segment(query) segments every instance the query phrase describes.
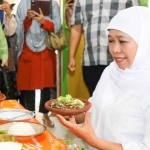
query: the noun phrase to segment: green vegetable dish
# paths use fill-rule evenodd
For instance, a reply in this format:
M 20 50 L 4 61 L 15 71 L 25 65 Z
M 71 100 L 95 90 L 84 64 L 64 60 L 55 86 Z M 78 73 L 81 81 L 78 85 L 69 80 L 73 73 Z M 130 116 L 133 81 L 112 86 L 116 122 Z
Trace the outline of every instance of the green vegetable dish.
M 74 109 L 80 109 L 85 107 L 85 105 L 82 101 L 78 99 L 72 98 L 72 96 L 68 94 L 69 95 L 64 96 L 66 97 L 61 96 L 57 98 L 57 100 L 52 102 L 51 105 L 52 108 L 63 109 L 67 110 Z

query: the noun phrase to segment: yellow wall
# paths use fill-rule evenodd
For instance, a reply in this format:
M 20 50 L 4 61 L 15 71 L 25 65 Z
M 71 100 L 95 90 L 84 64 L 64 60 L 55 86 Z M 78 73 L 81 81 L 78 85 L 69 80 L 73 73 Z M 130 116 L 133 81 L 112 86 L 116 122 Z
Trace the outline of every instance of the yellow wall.
M 82 74 L 82 56 L 84 45 L 84 40 L 83 35 L 79 45 L 76 55 L 75 59 L 76 63 L 76 69 L 74 73 L 72 73 L 68 71 L 68 94 L 71 94 L 73 97 L 80 98 L 88 99 L 90 96 L 87 88 L 84 82 Z

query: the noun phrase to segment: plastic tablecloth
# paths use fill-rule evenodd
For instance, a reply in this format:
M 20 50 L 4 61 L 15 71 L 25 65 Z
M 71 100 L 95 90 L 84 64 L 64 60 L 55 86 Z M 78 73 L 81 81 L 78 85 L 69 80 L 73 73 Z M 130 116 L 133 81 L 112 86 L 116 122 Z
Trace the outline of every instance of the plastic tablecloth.
M 56 138 L 50 131 L 46 129 L 47 130 L 43 133 L 33 138 L 23 139 L 25 138 L 19 139 L 18 138 L 16 142 L 22 143 L 23 147 L 22 146 L 22 150 L 50 150 L 51 145 L 51 141 L 52 139 L 56 139 Z M 1 102 L 0 103 L 0 109 L 25 109 L 24 107 L 15 100 L 5 100 Z M 28 119 L 27 121 L 39 123 L 37 119 L 35 118 L 30 118 L 32 119 Z M 0 124 L 6 123 L 1 121 L 0 120 Z

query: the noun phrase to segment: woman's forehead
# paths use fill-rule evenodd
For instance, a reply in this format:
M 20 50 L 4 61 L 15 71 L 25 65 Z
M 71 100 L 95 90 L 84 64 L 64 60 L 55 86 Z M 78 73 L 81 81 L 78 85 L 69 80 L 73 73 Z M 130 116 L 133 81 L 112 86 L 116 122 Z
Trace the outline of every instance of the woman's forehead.
M 129 37 L 129 35 L 121 31 L 113 29 L 110 29 L 109 32 L 108 37 L 114 36 L 121 37 Z

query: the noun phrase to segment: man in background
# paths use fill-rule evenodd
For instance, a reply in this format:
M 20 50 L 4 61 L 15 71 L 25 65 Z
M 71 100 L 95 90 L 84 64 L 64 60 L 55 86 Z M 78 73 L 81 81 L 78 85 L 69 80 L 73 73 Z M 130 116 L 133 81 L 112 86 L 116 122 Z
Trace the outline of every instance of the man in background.
M 71 29 L 69 54 L 69 60 L 68 67 L 71 72 L 75 71 L 75 54 L 77 50 L 80 40 L 82 33 L 84 33 L 84 48 L 82 65 L 83 75 L 84 80 L 88 88 L 90 95 L 91 96 L 103 71 L 109 64 L 113 60 L 108 50 L 108 43 L 105 31 L 108 24 L 111 19 L 114 16 L 121 10 L 132 6 L 136 6 L 140 5 L 139 0 L 123 0 L 125 1 L 119 0 L 120 1 L 112 0 L 107 1 L 105 0 L 76 0 L 74 4 L 74 8 L 72 16 L 71 25 Z

